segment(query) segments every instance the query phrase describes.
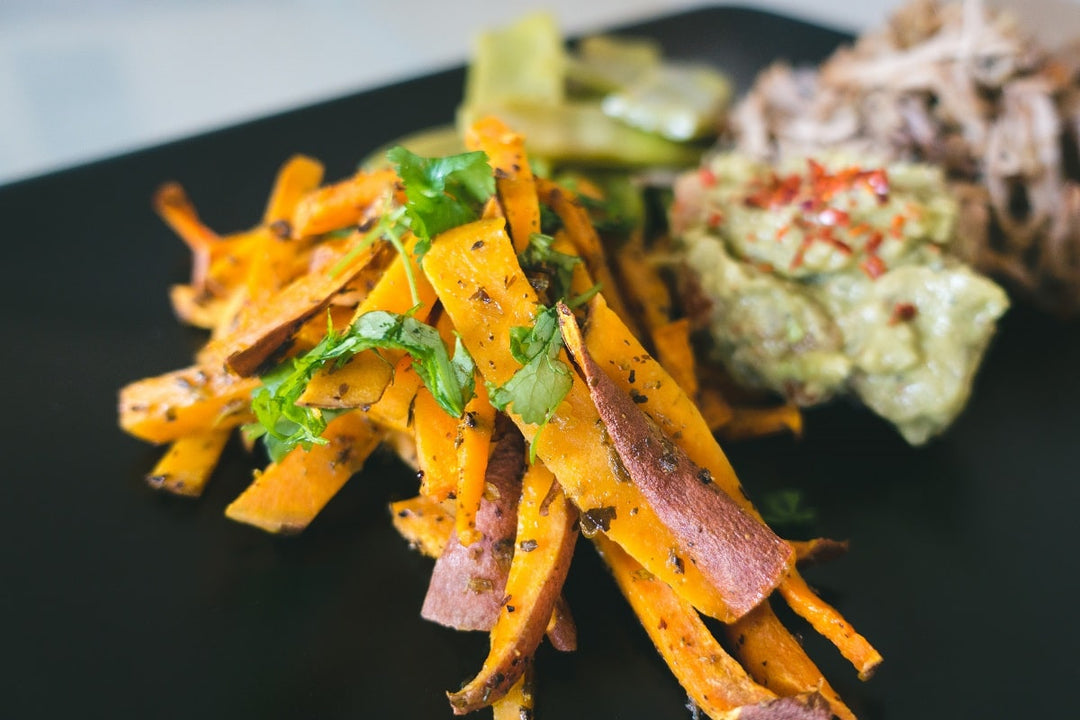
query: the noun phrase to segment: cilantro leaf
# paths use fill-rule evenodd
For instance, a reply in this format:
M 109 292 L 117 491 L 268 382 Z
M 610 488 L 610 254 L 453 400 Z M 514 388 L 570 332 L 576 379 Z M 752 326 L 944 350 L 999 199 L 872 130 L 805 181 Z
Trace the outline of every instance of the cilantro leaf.
M 572 386 L 572 372 L 566 364 L 557 357 L 563 345 L 555 308 L 540 307 L 532 327 L 516 327 L 511 330 L 510 343 L 511 355 L 523 366 L 503 385 L 490 388 L 489 395 L 492 403 L 498 410 L 505 410 L 509 405 L 525 422 L 542 426 L 547 423 Z
M 760 505 L 762 517 L 769 526 L 776 528 L 793 528 L 811 526 L 817 519 L 817 514 L 814 508 L 805 504 L 802 492 L 797 489 L 780 489 L 765 494 L 762 498 Z
M 418 239 L 417 255 L 421 257 L 429 246 L 432 238 L 442 232 L 477 219 L 482 205 L 495 191 L 494 176 L 485 153 L 477 151 L 436 158 L 424 158 L 413 153 L 400 145 L 388 151 L 387 158 L 394 166 L 403 184 L 406 197 L 404 221 Z
M 345 331 L 338 333 L 331 329 L 321 342 L 302 356 L 288 360 L 261 377 L 262 385 L 253 394 L 252 407 L 259 424 L 245 428 L 251 437 L 262 437 L 273 460 L 277 461 L 297 445 L 309 448 L 314 444 L 326 444 L 321 435 L 330 419 L 342 412 L 297 406 L 297 402 L 317 370 L 331 362 L 341 364 L 354 355 L 367 349 L 395 349 L 407 352 L 413 357 L 413 367 L 441 407 L 456 418 L 461 416 L 468 401 L 474 394 L 474 361 L 458 339 L 452 360 L 436 329 L 410 316 L 378 311 L 363 314 Z

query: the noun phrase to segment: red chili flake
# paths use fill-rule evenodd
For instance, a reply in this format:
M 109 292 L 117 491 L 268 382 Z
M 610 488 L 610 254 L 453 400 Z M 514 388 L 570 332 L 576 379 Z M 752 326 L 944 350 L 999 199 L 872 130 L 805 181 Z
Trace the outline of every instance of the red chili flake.
M 818 222 L 826 226 L 846 226 L 850 224 L 850 216 L 845 212 L 836 208 L 828 207 L 818 214 Z
M 790 230 L 790 224 L 785 224 L 776 231 L 775 237 L 777 241 L 781 241 L 786 235 Z
M 894 325 L 900 322 L 906 322 L 912 320 L 917 314 L 917 307 L 913 304 L 908 302 L 896 303 L 889 321 L 889 325 Z
M 717 183 L 717 177 L 709 168 L 703 167 L 698 172 L 699 179 L 703 186 L 710 187 Z
M 880 247 L 884 239 L 883 234 L 879 231 L 875 231 L 866 244 L 865 250 L 868 255 L 873 255 Z
M 889 193 L 889 186 L 887 174 L 884 168 L 879 168 L 865 174 L 864 182 L 878 197 L 879 203 L 883 203 L 888 199 Z
M 906 218 L 902 213 L 898 213 L 893 216 L 890 227 L 890 234 L 895 238 L 900 239 L 903 235 L 903 228 L 906 222 Z
M 875 255 L 869 255 L 860 263 L 859 267 L 874 281 L 886 272 L 886 267 L 881 258 Z
M 806 252 L 809 248 L 813 241 L 813 237 L 809 235 L 805 235 L 794 255 L 790 264 L 790 270 L 797 270 L 804 262 Z
M 710 228 L 716 228 L 723 224 L 724 220 L 724 214 L 718 211 L 714 211 L 708 216 L 707 223 Z

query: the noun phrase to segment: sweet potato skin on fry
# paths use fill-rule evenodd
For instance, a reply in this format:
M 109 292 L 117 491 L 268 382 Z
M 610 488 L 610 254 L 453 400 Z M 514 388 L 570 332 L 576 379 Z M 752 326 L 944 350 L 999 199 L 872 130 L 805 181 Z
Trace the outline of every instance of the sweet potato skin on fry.
M 722 594 L 734 619 L 744 615 L 772 592 L 794 562 L 794 551 L 755 517 L 744 512 L 739 505 L 713 483 L 711 473 L 692 462 L 683 450 L 666 438 L 625 393 L 600 368 L 585 347 L 574 316 L 566 305 L 559 304 L 559 320 L 566 346 L 583 372 L 596 408 L 629 475 L 662 522 L 675 536 L 679 546 L 671 548 L 671 563 L 681 567 L 691 563 L 697 566 Z

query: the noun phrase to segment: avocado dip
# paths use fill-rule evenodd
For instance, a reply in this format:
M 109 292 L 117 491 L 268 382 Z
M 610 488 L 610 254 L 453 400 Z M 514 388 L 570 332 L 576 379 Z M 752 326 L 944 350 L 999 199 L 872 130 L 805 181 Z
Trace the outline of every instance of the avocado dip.
M 861 167 L 849 158 L 806 159 L 778 168 L 735 154 L 718 154 L 677 181 L 670 219 L 689 282 L 705 309 L 699 319 L 708 328 L 715 356 L 742 385 L 772 390 L 805 407 L 849 392 L 896 427 L 908 442 L 919 445 L 946 429 L 966 404 L 977 368 L 1009 300 L 1002 289 L 949 254 L 958 209 L 938 168 L 915 164 Z

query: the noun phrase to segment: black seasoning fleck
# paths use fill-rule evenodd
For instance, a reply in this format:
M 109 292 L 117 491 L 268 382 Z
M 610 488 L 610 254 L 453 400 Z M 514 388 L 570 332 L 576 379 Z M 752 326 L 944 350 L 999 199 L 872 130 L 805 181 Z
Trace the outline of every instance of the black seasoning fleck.
M 290 239 L 292 232 L 291 224 L 286 219 L 280 219 L 269 224 L 269 229 L 275 237 L 281 240 L 286 240 Z
M 484 240 L 478 240 L 471 246 L 471 250 L 474 251 L 481 249 L 484 245 Z
M 631 369 L 629 373 L 628 380 L 629 383 L 631 384 L 635 383 L 636 379 L 636 371 L 635 369 Z
M 658 459 L 658 463 L 661 470 L 666 473 L 672 473 L 678 468 L 678 460 L 676 454 L 670 450 L 661 454 Z
M 635 404 L 642 404 L 648 402 L 648 397 L 645 395 L 640 393 L 635 389 L 631 389 L 630 396 L 632 400 Z
M 704 484 L 709 485 L 713 484 L 713 477 L 710 471 L 706 468 L 701 468 L 697 474 L 698 480 Z
M 610 528 L 610 524 L 612 520 L 616 519 L 616 509 L 613 505 L 600 508 L 594 508 L 586 511 L 581 515 L 580 522 L 581 531 L 587 537 L 593 537 L 597 532 L 602 531 L 607 532 Z
M 484 288 L 480 287 L 470 298 L 470 300 L 477 300 L 486 304 L 491 303 L 492 300 Z
M 538 547 L 538 542 L 534 539 L 530 539 L 519 542 L 519 548 L 524 552 L 531 552 Z
M 667 563 L 673 570 L 677 574 L 683 574 L 685 571 L 683 560 L 679 557 L 673 549 L 669 551 Z
M 470 411 L 470 412 L 465 413 L 464 419 L 464 423 L 466 427 L 471 428 L 476 428 L 478 424 L 475 412 Z

